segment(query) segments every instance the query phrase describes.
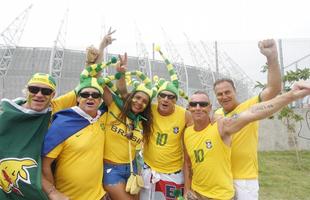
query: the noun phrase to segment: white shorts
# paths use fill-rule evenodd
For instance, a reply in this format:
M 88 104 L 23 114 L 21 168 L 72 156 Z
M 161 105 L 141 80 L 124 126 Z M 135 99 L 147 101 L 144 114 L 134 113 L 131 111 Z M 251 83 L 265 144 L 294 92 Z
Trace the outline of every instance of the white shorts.
M 259 184 L 257 179 L 234 179 L 235 196 L 234 199 L 237 200 L 258 200 L 259 194 L 258 195 L 259 188 Z
M 174 190 L 179 190 L 183 195 L 184 185 L 184 178 L 183 173 L 182 171 L 170 174 L 160 173 L 154 171 L 149 168 L 145 168 L 147 169 L 142 169 L 142 176 L 144 180 L 144 188 L 141 189 L 140 194 L 140 200 L 165 200 L 176 199 L 175 195 L 174 194 Z

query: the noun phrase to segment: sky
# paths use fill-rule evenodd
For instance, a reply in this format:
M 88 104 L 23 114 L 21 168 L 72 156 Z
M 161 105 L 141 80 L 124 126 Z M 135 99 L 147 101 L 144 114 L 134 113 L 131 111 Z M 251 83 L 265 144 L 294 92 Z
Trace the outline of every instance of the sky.
M 61 22 L 68 8 L 68 21 L 65 47 L 69 49 L 76 49 L 83 50 L 91 44 L 97 46 L 106 31 L 111 27 L 117 31 L 112 36 L 117 39 L 109 48 L 109 52 L 114 53 L 128 52 L 131 56 L 137 55 L 136 44 L 138 38 L 145 44 L 151 56 L 153 43 L 163 46 L 168 39 L 173 42 L 178 52 L 184 60 L 185 64 L 195 65 L 190 55 L 184 33 L 195 44 L 199 45 L 201 40 L 210 44 L 217 40 L 221 51 L 225 51 L 253 79 L 264 80 L 265 75 L 259 74 L 257 68 L 266 62 L 264 57 L 260 54 L 257 45 L 258 41 L 267 38 L 284 39 L 284 65 L 288 64 L 301 57 L 310 53 L 310 18 L 307 0 L 282 1 L 278 0 L 194 0 L 190 1 L 180 0 L 132 0 L 128 1 L 122 0 L 107 1 L 103 0 L 89 0 L 85 1 L 69 0 L 1 0 L 0 5 L 0 32 L 2 33 L 17 16 L 30 5 L 33 5 L 19 45 L 33 47 L 53 47 Z M 156 54 L 155 59 L 161 59 Z M 138 36 L 137 28 L 141 34 Z

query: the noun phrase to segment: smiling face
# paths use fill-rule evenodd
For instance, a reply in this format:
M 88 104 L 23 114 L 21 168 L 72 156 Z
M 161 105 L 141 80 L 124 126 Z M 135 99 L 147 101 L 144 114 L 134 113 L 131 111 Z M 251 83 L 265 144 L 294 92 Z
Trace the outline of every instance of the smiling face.
M 136 92 L 132 98 L 131 103 L 131 109 L 134 114 L 136 114 L 140 113 L 144 111 L 146 107 L 149 103 L 150 100 L 148 95 L 143 92 L 137 91 L 139 92 Z
M 39 112 L 43 111 L 44 110 L 49 107 L 50 103 L 52 99 L 55 95 L 55 91 L 46 85 L 37 83 L 36 84 L 32 83 L 34 84 L 29 84 L 27 87 L 26 96 L 27 100 L 23 107 Z
M 96 117 L 97 113 L 99 107 L 102 102 L 102 97 L 98 90 L 94 88 L 84 88 L 79 92 L 79 96 L 77 100 L 79 104 L 79 107 L 86 113 L 92 117 Z
M 210 100 L 209 99 L 207 95 L 202 93 L 198 93 L 192 95 L 189 102 L 189 110 L 191 113 L 194 123 L 197 122 L 205 122 L 209 121 L 209 114 L 211 110 Z
M 166 116 L 172 114 L 174 111 L 176 102 L 176 98 L 175 94 L 169 91 L 165 90 L 159 93 L 157 98 L 158 102 L 158 111 L 161 115 Z
M 217 84 L 214 88 L 214 89 L 218 102 L 223 108 L 225 112 L 230 112 L 235 109 L 238 105 L 238 102 L 236 98 L 236 92 L 232 85 L 229 82 L 225 81 Z

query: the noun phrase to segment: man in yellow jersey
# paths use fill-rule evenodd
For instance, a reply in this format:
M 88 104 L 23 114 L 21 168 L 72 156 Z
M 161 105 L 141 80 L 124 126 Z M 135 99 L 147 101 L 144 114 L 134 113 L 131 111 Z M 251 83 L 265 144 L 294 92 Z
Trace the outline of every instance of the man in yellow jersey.
M 209 199 L 226 200 L 233 199 L 234 195 L 233 178 L 231 168 L 232 134 L 237 135 L 241 129 L 251 122 L 266 118 L 279 110 L 286 105 L 300 98 L 310 95 L 310 82 L 299 81 L 293 86 L 292 90 L 286 93 L 267 101 L 252 105 L 252 106 L 240 113 L 237 113 L 230 117 L 224 117 L 219 119 L 213 124 L 210 123 L 209 115 L 211 111 L 210 99 L 206 93 L 198 91 L 191 96 L 189 104 L 189 111 L 191 112 L 194 124 L 186 129 L 184 135 L 184 143 L 186 151 L 185 156 L 185 168 L 184 172 L 185 182 L 185 195 L 188 200 L 205 200 Z M 252 134 L 250 131 L 246 134 Z
M 51 113 L 64 108 L 70 107 L 76 103 L 75 93 L 71 92 L 54 100 L 56 86 L 56 82 L 50 75 L 43 73 L 35 73 L 28 82 L 24 91 L 26 98 L 19 98 L 12 100 L 6 99 L 2 99 L 0 105 L 0 168 L 4 167 L 0 176 L 0 199 L 14 198 L 15 194 L 19 199 L 44 199 L 45 196 L 41 190 L 41 155 L 40 155 L 43 139 L 48 127 L 50 121 Z M 26 165 L 33 170 L 27 170 Z M 22 180 L 25 184 L 19 184 Z M 24 177 L 23 174 L 29 174 Z
M 106 107 L 102 107 L 99 111 L 98 109 L 102 102 L 103 88 L 96 78 L 89 77 L 83 80 L 77 89 L 78 101 L 78 106 L 73 107 L 56 113 L 53 121 L 45 137 L 43 148 L 42 181 L 43 189 L 50 200 L 63 200 L 67 199 L 74 200 L 84 200 L 86 199 L 99 200 L 103 197 L 105 193 L 102 186 L 103 170 L 104 140 L 104 129 L 106 118 Z M 52 170 L 52 164 L 55 160 L 55 170 L 53 174 Z
M 241 200 L 257 200 L 259 187 L 258 180 L 258 161 L 257 157 L 258 139 L 258 122 L 256 121 L 248 125 L 241 130 L 240 133 L 233 136 L 231 162 L 232 160 L 232 170 L 234 181 L 234 186 L 236 190 L 236 199 Z M 278 61 L 278 55 L 275 40 L 262 40 L 258 45 L 262 54 L 267 58 L 268 69 L 267 86 L 260 94 L 249 99 L 241 103 L 236 99 L 236 89 L 232 80 L 228 79 L 223 79 L 217 80 L 214 84 L 214 89 L 218 102 L 223 107 L 215 112 L 218 114 L 229 117 L 235 114 L 237 114 L 247 109 L 251 106 L 262 101 L 268 100 L 276 96 L 281 91 L 281 76 Z
M 140 199 L 149 200 L 176 199 L 175 190 L 183 191 L 184 186 L 183 169 L 183 157 L 182 138 L 185 127 L 189 126 L 192 122 L 190 113 L 180 106 L 176 105 L 176 102 L 179 94 L 179 90 L 177 76 L 172 66 L 166 58 L 164 58 L 168 68 L 171 77 L 171 81 L 162 82 L 158 89 L 157 104 L 152 104 L 153 124 L 153 130 L 149 142 L 143 146 L 143 156 L 145 164 L 142 171 L 144 178 L 145 188 L 141 190 Z

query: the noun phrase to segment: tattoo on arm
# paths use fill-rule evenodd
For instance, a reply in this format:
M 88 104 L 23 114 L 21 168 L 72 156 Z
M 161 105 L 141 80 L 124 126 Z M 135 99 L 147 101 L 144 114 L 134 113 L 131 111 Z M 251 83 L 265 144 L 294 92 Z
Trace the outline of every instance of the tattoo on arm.
M 236 119 L 240 117 L 239 116 L 238 114 L 235 114 L 231 116 L 232 119 Z
M 224 118 L 224 125 L 225 127 L 229 127 L 232 126 L 233 123 L 239 118 L 240 118 L 239 114 L 234 114 L 230 117 Z
M 268 110 L 274 107 L 274 105 L 270 104 L 268 105 L 263 105 L 255 107 L 251 109 L 251 113 L 255 113 L 260 112 L 266 110 Z

